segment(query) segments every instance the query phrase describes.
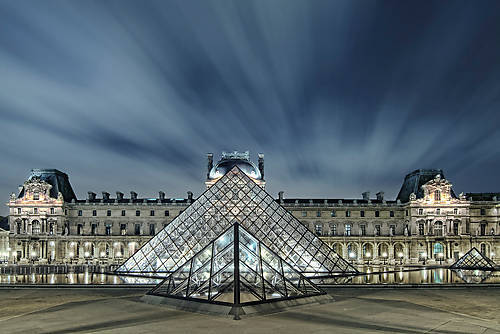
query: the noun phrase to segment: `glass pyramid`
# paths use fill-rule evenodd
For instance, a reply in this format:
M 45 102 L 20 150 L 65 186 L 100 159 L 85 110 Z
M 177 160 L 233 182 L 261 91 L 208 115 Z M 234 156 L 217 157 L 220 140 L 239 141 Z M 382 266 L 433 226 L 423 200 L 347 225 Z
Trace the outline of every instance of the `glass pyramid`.
M 494 270 L 496 266 L 494 262 L 482 254 L 474 247 L 454 263 L 454 264 L 450 266 L 450 269 L 455 269 L 476 270 L 474 269 L 483 270 Z
M 268 302 L 321 295 L 325 294 L 305 277 L 282 259 L 238 223 L 234 223 L 231 227 L 206 246 L 171 274 L 147 294 L 188 300 L 199 301 L 231 306 L 242 306 L 258 304 Z
M 236 165 L 210 187 L 186 209 L 147 243 L 121 265 L 115 272 L 119 274 L 135 274 L 163 276 L 176 270 L 233 224 L 237 222 L 254 235 L 267 247 L 286 261 L 296 270 L 307 276 L 317 276 L 348 272 L 357 273 L 356 269 L 352 266 L 309 230 L 242 171 Z

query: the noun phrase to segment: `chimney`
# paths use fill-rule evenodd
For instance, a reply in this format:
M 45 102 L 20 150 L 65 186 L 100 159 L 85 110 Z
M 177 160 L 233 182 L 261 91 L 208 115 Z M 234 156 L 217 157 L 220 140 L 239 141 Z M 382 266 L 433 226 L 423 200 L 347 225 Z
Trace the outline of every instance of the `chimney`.
M 121 192 L 117 191 L 116 194 L 116 199 L 119 200 L 123 200 L 123 198 L 124 194 Z
M 384 200 L 384 193 L 385 192 L 381 191 L 377 193 L 376 194 L 377 200 L 382 201 Z
M 258 168 L 261 174 L 262 180 L 264 180 L 264 155 L 263 153 L 259 153 L 258 156 Z
M 368 191 L 364 192 L 363 191 L 362 196 L 363 200 L 369 200 L 370 196 L 370 192 Z
M 207 153 L 207 179 L 209 179 L 209 176 L 210 172 L 213 167 L 213 153 Z
M 160 200 L 164 200 L 165 198 L 165 193 L 163 191 L 159 191 L 159 198 Z
M 283 203 L 284 196 L 282 195 L 284 195 L 284 191 L 280 191 L 278 194 L 279 202 L 282 203 Z
M 95 200 L 96 196 L 97 195 L 93 192 L 89 191 L 88 194 L 88 200 Z
M 109 200 L 110 196 L 111 195 L 107 192 L 103 191 L 102 194 L 102 199 L 105 200 Z
M 136 200 L 137 198 L 137 193 L 133 191 L 130 192 L 131 200 Z
M 188 198 L 187 198 L 189 203 L 192 202 L 193 198 L 193 193 L 190 191 L 187 192 Z

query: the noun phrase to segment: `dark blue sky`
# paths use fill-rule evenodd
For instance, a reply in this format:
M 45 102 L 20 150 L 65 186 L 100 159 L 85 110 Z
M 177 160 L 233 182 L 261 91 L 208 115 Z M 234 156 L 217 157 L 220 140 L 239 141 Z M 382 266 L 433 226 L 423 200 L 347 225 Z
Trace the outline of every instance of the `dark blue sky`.
M 268 190 L 274 194 L 283 189 L 286 196 L 361 197 L 360 192 L 385 190 L 387 197 L 394 198 L 406 173 L 418 168 L 442 168 L 457 191 L 500 191 L 498 172 L 500 165 L 500 1 L 289 1 L 72 1 L 0 1 L 0 6 L 0 133 L 1 197 L 5 203 L 32 168 L 57 168 L 68 173 L 78 197 L 84 197 L 87 191 L 136 191 L 142 196 L 154 196 L 163 189 L 169 197 L 185 196 L 185 191 L 202 192 L 207 152 L 250 150 L 255 161 L 257 152 L 265 153 Z

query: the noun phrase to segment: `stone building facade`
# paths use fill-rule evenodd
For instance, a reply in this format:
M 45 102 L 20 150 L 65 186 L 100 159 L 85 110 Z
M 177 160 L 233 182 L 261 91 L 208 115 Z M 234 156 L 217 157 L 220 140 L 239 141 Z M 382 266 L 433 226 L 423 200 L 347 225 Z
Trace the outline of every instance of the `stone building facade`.
M 500 250 L 500 193 L 471 193 L 455 195 L 450 182 L 445 178 L 442 170 L 420 170 L 407 174 L 396 200 L 387 200 L 381 191 L 372 199 L 367 191 L 358 199 L 332 198 L 286 198 L 281 191 L 276 200 L 346 259 L 359 264 L 421 264 L 450 263 L 474 246 L 495 261 Z M 114 197 L 104 191 L 100 197 L 89 191 L 86 199 L 77 199 L 66 174 L 54 169 L 34 169 L 28 179 L 19 189 L 17 194 L 13 193 L 8 204 L 10 210 L 9 263 L 73 263 L 118 264 L 131 255 L 154 235 L 169 223 L 193 201 L 193 194 L 189 191 L 185 199 L 167 198 L 161 190 L 156 198 L 140 198 L 133 190 L 127 198 L 119 191 Z M 258 166 L 251 162 L 248 153 L 224 153 L 220 161 L 214 165 L 212 153 L 208 155 L 206 187 L 210 187 L 224 172 L 236 165 L 264 189 L 264 155 L 259 155 Z

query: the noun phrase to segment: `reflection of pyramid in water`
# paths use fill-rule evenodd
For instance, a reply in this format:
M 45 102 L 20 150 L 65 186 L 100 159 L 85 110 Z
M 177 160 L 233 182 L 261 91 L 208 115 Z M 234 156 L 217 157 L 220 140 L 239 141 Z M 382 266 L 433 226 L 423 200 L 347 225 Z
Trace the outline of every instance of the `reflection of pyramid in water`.
M 183 300 L 198 301 L 234 307 L 241 307 L 279 301 L 286 301 L 304 297 L 320 296 L 326 294 L 267 247 L 260 242 L 240 225 L 236 223 L 181 266 L 148 294 Z M 184 306 L 191 305 L 192 310 L 198 308 L 187 302 Z
M 177 217 L 117 269 L 117 273 L 125 273 L 145 275 L 159 275 L 172 272 L 211 242 L 235 222 L 239 223 L 258 238 L 266 246 L 290 264 L 298 271 L 306 275 L 323 275 L 331 273 L 357 272 L 358 271 L 310 231 L 243 172 L 237 166 L 222 177 Z
M 454 264 L 450 266 L 450 269 L 459 269 L 472 270 L 476 269 L 481 270 L 494 270 L 496 266 L 494 262 L 485 256 L 481 253 L 474 247 L 454 263 Z

